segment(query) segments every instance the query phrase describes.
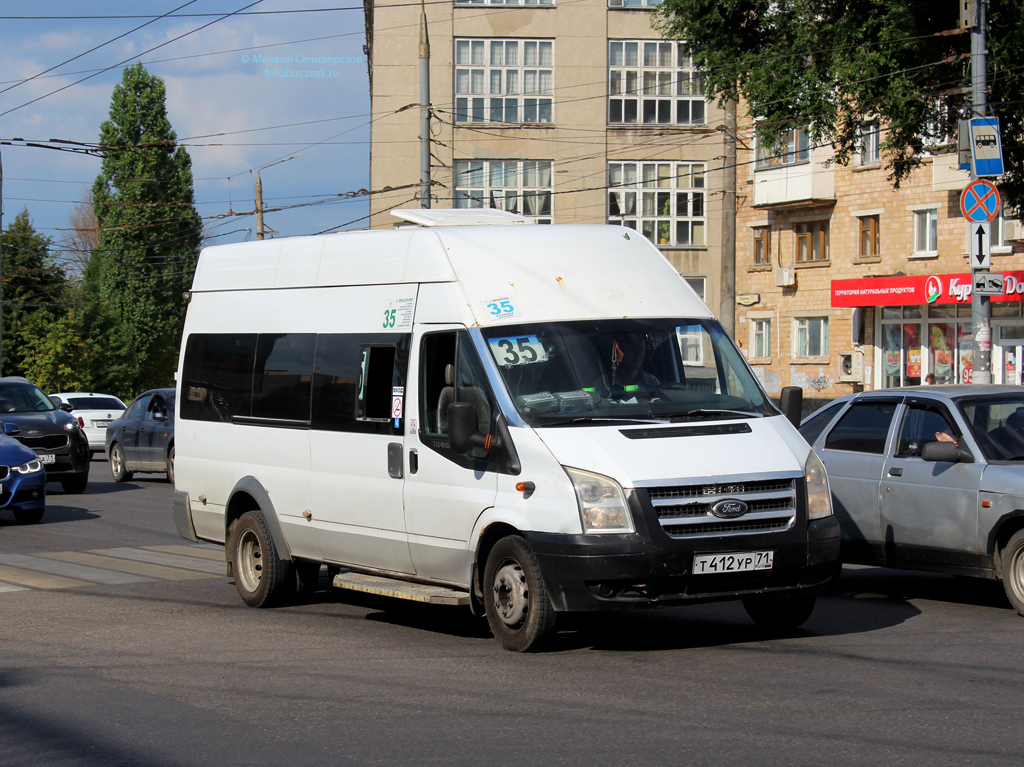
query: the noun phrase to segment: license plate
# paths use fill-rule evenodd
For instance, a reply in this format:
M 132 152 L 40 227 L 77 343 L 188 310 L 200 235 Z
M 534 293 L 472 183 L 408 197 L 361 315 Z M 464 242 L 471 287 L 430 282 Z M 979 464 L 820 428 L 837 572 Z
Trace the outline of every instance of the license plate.
M 37 456 L 42 464 L 46 464 L 55 463 L 56 456 L 53 454 L 39 454 Z
M 105 428 L 110 424 L 110 420 L 93 420 L 91 423 L 94 428 Z
M 744 572 L 748 571 L 771 570 L 773 563 L 773 551 L 756 551 L 754 552 L 737 552 L 717 554 L 695 555 L 693 565 L 693 575 L 709 574 Z

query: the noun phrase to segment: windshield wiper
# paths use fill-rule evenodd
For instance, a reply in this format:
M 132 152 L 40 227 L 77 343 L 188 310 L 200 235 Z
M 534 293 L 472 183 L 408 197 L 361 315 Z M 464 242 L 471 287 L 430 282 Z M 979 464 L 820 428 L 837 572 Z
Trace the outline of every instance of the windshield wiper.
M 705 417 L 724 416 L 732 416 L 746 418 L 760 418 L 764 416 L 759 413 L 748 411 L 742 411 L 726 409 L 700 408 L 688 411 L 680 416 L 673 417 L 673 421 L 677 418 Z
M 580 417 L 576 418 L 539 423 L 538 426 L 549 426 L 572 425 L 592 423 L 635 423 L 659 425 L 663 425 L 670 422 L 665 420 L 623 417 Z

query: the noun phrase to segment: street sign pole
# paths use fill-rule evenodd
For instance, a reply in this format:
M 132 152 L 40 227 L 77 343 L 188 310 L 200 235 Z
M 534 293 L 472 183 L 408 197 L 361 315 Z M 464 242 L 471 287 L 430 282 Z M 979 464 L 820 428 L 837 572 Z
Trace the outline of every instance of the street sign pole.
M 971 383 L 988 384 L 992 382 L 991 369 L 991 312 L 990 297 L 981 295 L 977 290 L 972 292 L 972 360 Z M 973 117 L 987 117 L 986 29 L 987 23 L 988 0 L 976 0 L 976 24 L 971 30 L 971 60 Z M 977 177 L 972 170 L 972 179 Z M 972 276 L 974 270 L 972 262 Z

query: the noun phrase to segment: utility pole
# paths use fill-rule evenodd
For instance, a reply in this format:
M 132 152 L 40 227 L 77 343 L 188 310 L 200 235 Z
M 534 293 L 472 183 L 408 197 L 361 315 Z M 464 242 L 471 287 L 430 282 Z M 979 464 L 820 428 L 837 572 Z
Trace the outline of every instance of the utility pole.
M 736 102 L 729 99 L 725 105 L 724 140 L 723 206 L 722 211 L 720 306 L 717 314 L 728 333 L 735 337 L 735 324 L 736 306 L 735 302 L 736 258 L 736 205 L 737 153 L 736 130 L 737 125 Z
M 991 384 L 991 306 L 989 297 L 980 295 L 976 289 L 972 295 L 972 383 L 981 384 Z M 987 65 L 986 50 L 987 0 L 974 0 L 976 11 L 971 37 L 972 102 L 973 117 L 987 117 Z M 976 180 L 976 175 L 972 172 L 972 180 Z
M 3 359 L 2 334 L 3 307 L 2 296 L 2 253 L 3 249 L 2 245 L 3 241 L 3 180 L 2 157 L 0 157 L 0 376 L 2 376 Z
M 430 92 L 429 73 L 430 53 L 425 5 L 421 0 L 422 25 L 420 39 L 420 181 L 420 198 L 421 208 L 428 210 L 431 206 L 430 147 Z
M 262 193 L 262 184 L 260 174 L 262 170 L 288 161 L 303 156 L 305 153 L 299 153 L 301 154 L 278 160 L 261 167 L 257 170 L 255 185 L 255 206 L 257 229 L 257 240 L 264 240 L 263 200 Z

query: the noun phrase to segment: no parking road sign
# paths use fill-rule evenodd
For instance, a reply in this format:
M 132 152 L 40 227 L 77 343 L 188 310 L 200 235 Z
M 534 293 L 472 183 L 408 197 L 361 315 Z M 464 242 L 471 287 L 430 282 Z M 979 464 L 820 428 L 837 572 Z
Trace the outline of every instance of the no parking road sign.
M 998 190 L 995 185 L 986 180 L 978 180 L 969 184 L 962 193 L 960 202 L 961 212 L 968 221 L 977 223 L 992 222 L 998 214 L 1001 207 L 1001 202 Z

